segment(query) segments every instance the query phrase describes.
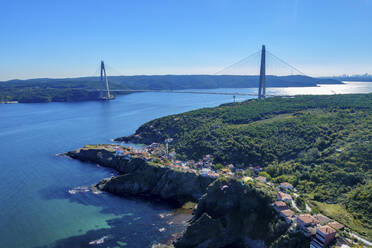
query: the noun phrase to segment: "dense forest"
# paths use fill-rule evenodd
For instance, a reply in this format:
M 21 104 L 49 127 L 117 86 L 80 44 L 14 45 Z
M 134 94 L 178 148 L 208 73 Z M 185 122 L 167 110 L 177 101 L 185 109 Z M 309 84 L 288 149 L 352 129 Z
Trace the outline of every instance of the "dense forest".
M 25 103 L 32 102 L 46 102 L 77 101 L 94 100 L 98 99 L 98 94 L 96 90 L 100 88 L 100 82 L 98 77 L 86 77 L 82 78 L 60 79 L 45 79 L 13 80 L 4 82 L 0 82 L 0 102 L 11 101 L 16 101 Z M 172 90 L 195 89 L 230 88 L 250 88 L 258 86 L 258 76 L 208 75 L 161 75 L 157 76 L 115 76 L 109 77 L 110 88 L 114 90 Z M 318 79 L 300 75 L 284 76 L 279 77 L 273 76 L 267 76 L 267 87 L 294 87 L 315 86 L 318 84 L 340 84 L 340 81 L 332 79 Z
M 275 182 L 282 182 L 287 181 L 293 184 L 307 199 L 319 204 L 313 206 L 341 207 L 348 214 L 352 214 L 353 221 L 358 227 L 360 233 L 371 236 L 372 222 L 372 94 L 360 94 L 356 95 L 308 96 L 299 96 L 290 98 L 278 97 L 269 98 L 262 100 L 250 100 L 240 103 L 227 104 L 214 108 L 206 108 L 181 114 L 173 115 L 154 120 L 141 126 L 136 132 L 137 136 L 132 136 L 136 142 L 149 143 L 153 141 L 163 142 L 167 138 L 173 138 L 171 145 L 177 152 L 182 159 L 200 159 L 203 155 L 212 154 L 216 163 L 226 164 L 232 163 L 241 168 L 245 169 L 250 166 L 263 166 L 265 171 L 260 174 Z

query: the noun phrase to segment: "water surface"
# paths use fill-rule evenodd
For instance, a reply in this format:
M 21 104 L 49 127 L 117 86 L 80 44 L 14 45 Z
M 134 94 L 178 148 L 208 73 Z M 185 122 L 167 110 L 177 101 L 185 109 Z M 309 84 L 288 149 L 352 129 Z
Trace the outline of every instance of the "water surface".
M 170 93 L 148 93 L 131 94 L 117 97 L 114 101 L 106 102 L 61 103 L 0 105 L 0 231 L 0 247 L 12 248 L 45 247 L 150 247 L 152 243 L 168 241 L 172 233 L 183 230 L 182 217 L 172 215 L 173 210 L 163 204 L 132 199 L 126 199 L 107 194 L 94 194 L 88 191 L 71 194 L 76 187 L 93 185 L 101 179 L 110 176 L 113 172 L 107 169 L 61 157 L 55 157 L 56 154 L 78 148 L 86 144 L 109 143 L 111 138 L 131 134 L 143 123 L 158 117 L 204 107 L 210 107 L 233 101 L 231 96 Z M 353 82 L 342 85 L 323 85 L 319 87 L 293 88 L 268 88 L 266 93 L 287 95 L 300 94 L 332 94 L 372 92 L 372 83 Z M 256 93 L 257 89 L 211 89 L 210 92 L 233 92 Z M 252 97 L 238 96 L 239 102 Z M 103 241 L 103 244 L 88 244 L 98 240 Z

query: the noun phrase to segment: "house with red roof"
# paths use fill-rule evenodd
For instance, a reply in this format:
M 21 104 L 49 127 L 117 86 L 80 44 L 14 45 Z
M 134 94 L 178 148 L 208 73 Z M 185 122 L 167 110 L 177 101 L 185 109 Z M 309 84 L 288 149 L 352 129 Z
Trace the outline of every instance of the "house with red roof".
M 287 194 L 288 193 L 278 192 L 277 194 L 277 198 L 279 201 L 290 202 L 292 199 L 291 195 Z
M 316 219 L 312 216 L 309 214 L 300 214 L 297 218 L 297 229 L 301 231 L 302 231 L 303 234 L 308 237 L 314 235 L 316 230 L 316 226 L 318 223 Z
M 282 182 L 280 185 L 280 188 L 284 190 L 293 190 L 293 185 L 289 184 L 291 183 L 286 182 Z
M 286 203 L 282 201 L 277 201 L 273 203 L 273 206 L 276 211 L 279 212 L 283 210 L 289 209 L 288 208 L 288 207 Z
M 292 210 L 288 209 L 284 210 L 282 210 L 279 212 L 281 217 L 283 217 L 285 221 L 289 224 L 292 222 L 295 216 L 295 214 Z
M 315 238 L 311 241 L 310 246 L 310 248 L 324 248 L 328 246 L 334 239 L 336 235 L 336 230 L 326 225 L 327 226 L 322 226 L 318 228 L 317 229 Z

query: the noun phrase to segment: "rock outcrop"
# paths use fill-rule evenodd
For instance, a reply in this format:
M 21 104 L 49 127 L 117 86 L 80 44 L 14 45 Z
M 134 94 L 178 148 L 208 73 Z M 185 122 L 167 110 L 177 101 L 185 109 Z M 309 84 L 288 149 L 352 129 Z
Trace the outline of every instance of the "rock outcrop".
M 141 158 L 126 159 L 120 156 L 116 157 L 113 149 L 108 146 L 103 145 L 99 146 L 88 146 L 66 154 L 71 157 L 83 161 L 94 163 L 117 170 L 121 175 L 103 180 L 96 186 L 105 191 L 120 195 L 150 196 L 172 201 L 181 204 L 191 200 L 199 203 L 194 211 L 194 215 L 184 233 L 174 244 L 174 248 L 189 248 L 250 247 L 260 248 L 268 247 L 288 230 L 288 225 L 280 218 L 271 205 L 273 195 L 269 188 L 250 182 L 245 186 L 235 179 L 221 177 L 217 179 L 202 176 L 197 173 L 187 172 L 167 166 L 163 166 Z
M 163 166 L 153 163 L 142 158 L 125 159 L 122 157 L 115 157 L 115 153 L 103 147 L 99 148 L 78 149 L 77 151 L 68 152 L 67 155 L 78 160 L 89 162 L 96 163 L 102 166 L 112 168 L 118 171 L 121 175 L 102 180 L 97 186 L 101 189 L 108 192 L 119 195 L 129 195 L 157 197 L 166 200 L 173 201 L 177 203 L 182 204 L 188 201 L 196 201 L 206 192 L 207 186 L 216 179 L 206 176 L 202 176 L 198 174 L 175 169 L 167 166 Z
M 233 179 L 228 179 L 220 178 L 211 184 L 208 188 L 206 193 L 199 201 L 193 217 L 182 237 L 175 242 L 175 248 L 187 248 L 195 247 L 199 248 L 238 247 L 253 247 L 257 248 L 270 246 L 269 245 L 287 231 L 288 226 L 278 215 L 271 206 L 272 196 L 263 189 L 259 189 L 254 185 L 241 185 L 241 183 Z

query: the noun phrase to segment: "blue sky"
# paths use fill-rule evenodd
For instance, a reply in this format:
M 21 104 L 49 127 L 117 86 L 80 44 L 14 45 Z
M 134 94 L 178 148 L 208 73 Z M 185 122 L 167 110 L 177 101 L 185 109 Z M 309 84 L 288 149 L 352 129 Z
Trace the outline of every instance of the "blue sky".
M 372 72 L 372 0 L 129 0 L 65 0 L 61 1 L 43 0 L 14 0 L 10 1 L 0 0 L 0 80 L 19 78 L 91 76 L 98 72 L 99 61 L 103 58 L 108 65 L 110 74 L 132 75 L 137 74 L 211 74 L 258 50 L 262 44 L 266 44 L 268 50 L 298 68 L 306 74 L 315 76 Z

